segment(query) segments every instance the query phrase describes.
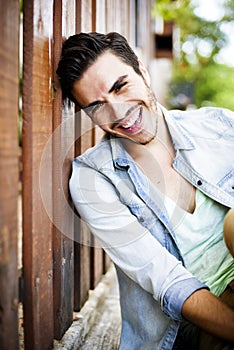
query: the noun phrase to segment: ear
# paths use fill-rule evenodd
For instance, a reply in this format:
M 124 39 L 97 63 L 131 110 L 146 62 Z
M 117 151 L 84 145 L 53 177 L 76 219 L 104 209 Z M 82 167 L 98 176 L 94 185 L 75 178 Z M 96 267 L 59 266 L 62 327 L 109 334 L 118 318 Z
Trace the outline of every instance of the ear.
M 139 67 L 140 70 L 142 74 L 144 79 L 148 86 L 150 86 L 151 81 L 148 71 L 145 66 L 143 62 L 142 61 L 138 59 Z

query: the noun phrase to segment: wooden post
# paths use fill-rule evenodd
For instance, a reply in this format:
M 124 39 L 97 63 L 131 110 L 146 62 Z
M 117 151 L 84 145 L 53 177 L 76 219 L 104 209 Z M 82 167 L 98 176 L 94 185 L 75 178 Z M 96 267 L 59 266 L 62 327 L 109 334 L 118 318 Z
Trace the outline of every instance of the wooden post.
M 79 215 L 77 213 L 75 217 L 74 228 L 74 295 L 74 308 L 77 312 L 86 300 L 88 296 L 88 292 L 91 287 L 91 258 L 92 260 L 91 251 L 91 240 L 90 233 L 86 225 L 83 221 L 79 219 Z M 75 120 L 75 152 L 77 156 L 93 145 L 93 126 L 91 121 L 83 111 L 77 112 L 77 116 Z
M 90 250 L 90 234 L 86 226 L 79 218 L 78 214 L 76 214 L 74 225 L 74 310 L 78 311 L 87 298 L 90 287 L 90 261 L 91 257 Z M 93 145 L 93 140 L 92 123 L 88 119 L 84 112 L 77 111 L 77 118 L 75 118 L 75 155 L 77 156 L 84 152 L 85 150 Z M 92 31 L 92 0 L 76 0 L 76 32 L 78 33 L 82 31 Z
M 53 106 L 53 130 L 54 130 L 52 143 L 53 149 L 53 252 L 54 274 L 54 337 L 59 340 L 73 321 L 73 283 L 74 277 L 73 272 L 74 257 L 73 250 L 74 244 L 73 240 L 74 222 L 74 215 L 68 191 L 68 182 L 71 171 L 71 163 L 74 156 L 74 108 L 66 108 L 62 109 L 61 90 L 57 81 L 56 71 L 61 52 L 62 42 L 62 37 L 74 34 L 75 24 L 75 4 L 74 0 L 54 0 L 54 31 L 53 64 L 54 68 L 53 73 L 53 80 L 57 86 Z M 66 6 L 62 6 L 64 2 Z
M 95 237 L 92 236 L 91 243 L 91 265 L 90 286 L 93 290 L 99 281 L 103 273 L 103 252 Z M 100 0 L 92 0 L 92 31 L 96 31 L 98 18 L 97 17 L 97 4 Z M 92 135 L 93 143 L 94 144 L 99 141 L 98 136 L 99 136 L 98 127 L 93 127 L 92 131 Z
M 17 261 L 17 211 L 18 189 L 18 122 L 19 80 L 19 66 L 18 62 L 19 52 L 19 0 L 1 1 L 0 21 L 2 33 L 0 55 L 0 346 L 2 350 L 14 350 L 18 349 L 18 284 Z
M 23 146 L 23 268 L 24 286 L 24 313 L 25 335 L 25 350 L 31 350 L 52 349 L 53 345 L 53 278 L 52 255 L 52 225 L 45 208 L 41 197 L 39 176 L 40 172 L 40 165 L 44 149 L 52 132 L 52 88 L 51 79 L 52 71 L 51 67 L 52 63 L 51 55 L 52 49 L 52 36 L 53 2 L 45 0 L 24 0 L 24 33 L 23 37 L 24 45 L 23 92 L 23 136 L 22 140 Z M 46 179 L 48 186 L 48 202 L 51 201 L 52 179 L 52 161 L 50 156 L 47 160 L 46 168 L 47 170 Z

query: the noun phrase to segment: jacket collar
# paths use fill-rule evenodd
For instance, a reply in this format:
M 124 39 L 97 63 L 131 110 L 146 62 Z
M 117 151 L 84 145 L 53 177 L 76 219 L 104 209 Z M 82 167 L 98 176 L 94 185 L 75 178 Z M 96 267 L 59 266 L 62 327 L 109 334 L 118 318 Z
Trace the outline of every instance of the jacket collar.
M 182 128 L 181 122 L 183 122 L 185 114 L 188 115 L 188 112 L 184 112 L 179 110 L 168 111 L 166 108 L 159 104 L 158 105 L 158 106 L 162 111 L 165 117 L 166 122 L 175 148 L 177 150 L 191 150 L 195 148 L 193 143 L 191 139 L 188 134 L 183 127 Z

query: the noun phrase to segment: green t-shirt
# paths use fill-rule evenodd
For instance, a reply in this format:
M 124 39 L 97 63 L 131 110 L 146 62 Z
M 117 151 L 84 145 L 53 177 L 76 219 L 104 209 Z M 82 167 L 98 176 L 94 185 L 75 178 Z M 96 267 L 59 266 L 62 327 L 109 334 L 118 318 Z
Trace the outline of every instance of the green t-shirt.
M 173 228 L 176 234 L 177 243 L 185 262 L 187 269 L 198 279 L 209 286 L 211 292 L 218 296 L 224 291 L 226 287 L 234 278 L 234 261 L 225 244 L 223 237 L 223 223 L 224 217 L 229 209 L 214 201 L 205 195 L 200 191 L 196 189 L 196 208 L 192 214 L 184 211 L 180 208 L 170 199 L 166 197 L 164 202 L 168 215 L 176 217 L 175 213 L 177 210 L 177 216 L 181 220 L 175 220 Z

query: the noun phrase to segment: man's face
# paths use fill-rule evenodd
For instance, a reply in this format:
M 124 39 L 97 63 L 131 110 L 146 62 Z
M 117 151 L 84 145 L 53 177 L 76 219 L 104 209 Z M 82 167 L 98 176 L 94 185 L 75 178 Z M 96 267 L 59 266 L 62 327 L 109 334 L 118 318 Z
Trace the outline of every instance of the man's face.
M 123 62 L 120 58 L 109 52 L 105 52 L 91 65 L 79 80 L 75 82 L 72 91 L 73 95 L 86 112 L 97 125 L 106 132 L 116 136 L 130 139 L 141 144 L 146 144 L 152 140 L 155 136 L 157 128 L 157 111 L 156 102 L 147 82 L 147 73 L 142 64 L 140 66 L 143 77 L 136 73 L 132 67 Z

